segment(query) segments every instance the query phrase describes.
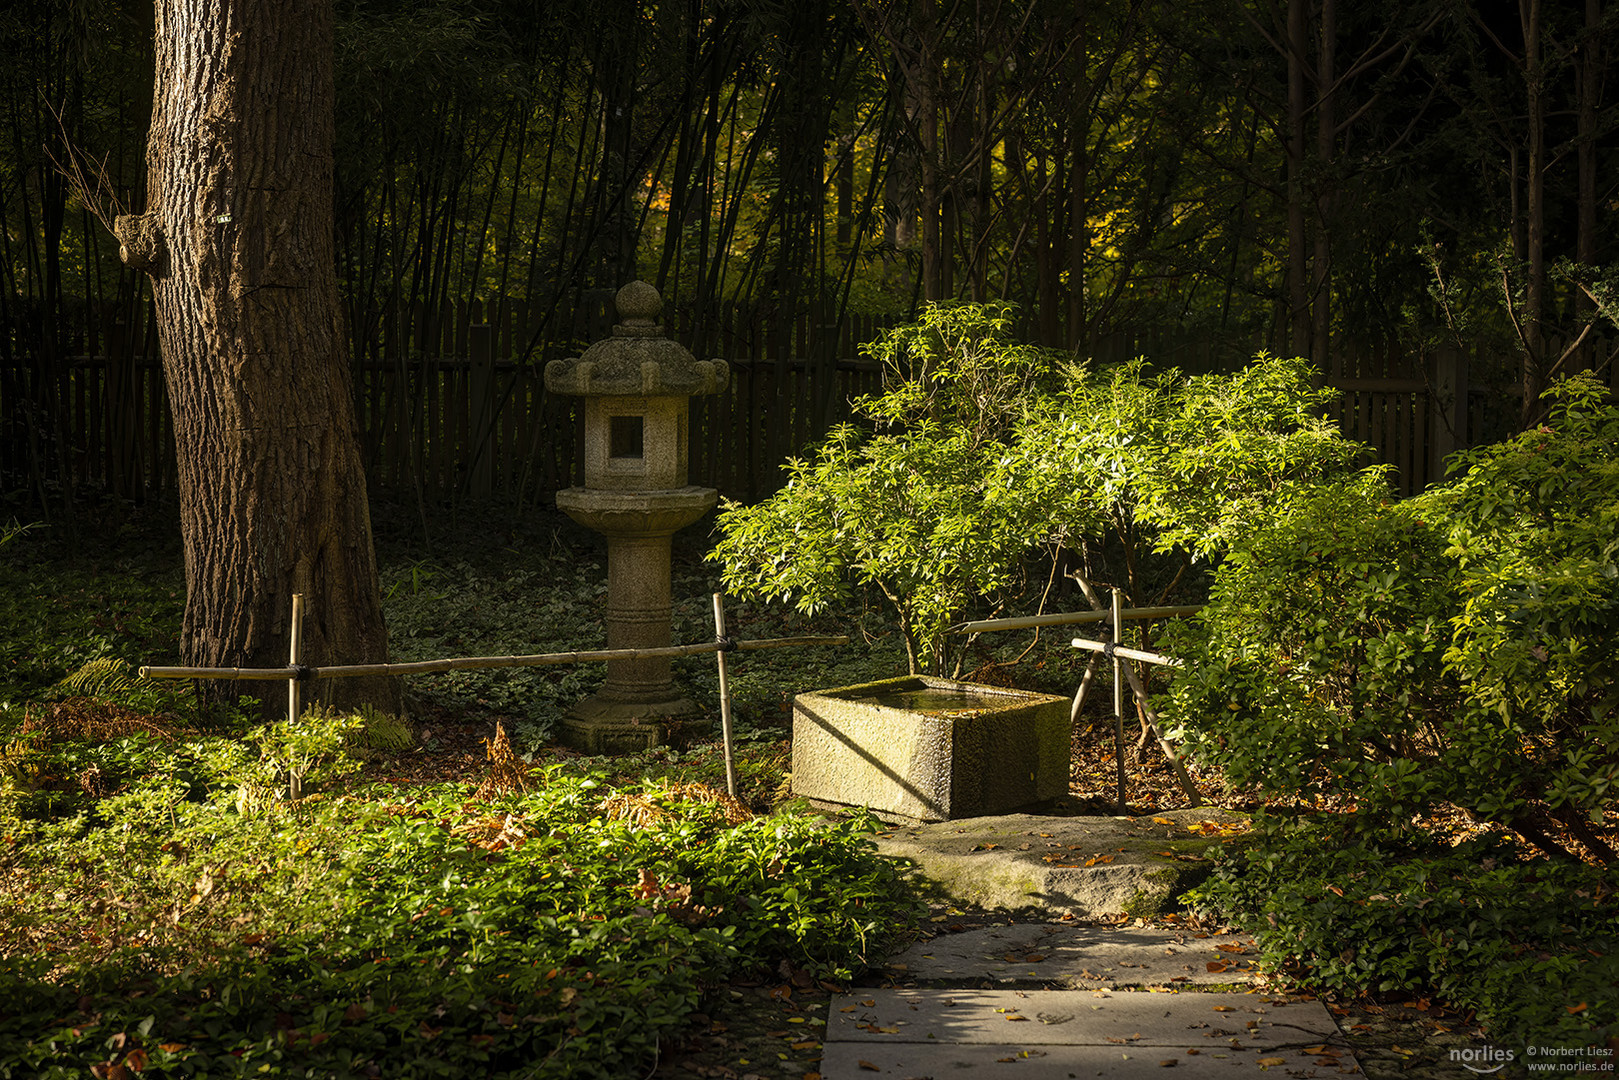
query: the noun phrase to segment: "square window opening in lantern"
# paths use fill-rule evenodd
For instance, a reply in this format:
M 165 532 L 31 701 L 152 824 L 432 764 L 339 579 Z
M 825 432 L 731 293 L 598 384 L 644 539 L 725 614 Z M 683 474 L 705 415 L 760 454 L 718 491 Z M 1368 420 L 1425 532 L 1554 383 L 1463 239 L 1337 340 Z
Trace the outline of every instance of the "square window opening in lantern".
M 643 417 L 636 415 L 611 416 L 609 439 L 609 457 L 614 458 L 640 459 L 644 456 Z

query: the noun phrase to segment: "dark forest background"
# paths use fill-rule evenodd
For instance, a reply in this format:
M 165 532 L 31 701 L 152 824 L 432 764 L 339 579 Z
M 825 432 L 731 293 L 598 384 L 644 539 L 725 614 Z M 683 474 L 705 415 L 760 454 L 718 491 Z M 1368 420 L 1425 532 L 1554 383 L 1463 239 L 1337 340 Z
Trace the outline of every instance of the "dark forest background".
M 735 0 L 523 2 L 516 0 L 339 0 L 335 237 L 370 482 L 439 500 L 501 495 L 522 505 L 572 481 L 578 463 L 572 403 L 545 397 L 538 370 L 607 331 L 612 290 L 637 277 L 661 289 L 670 330 L 699 354 L 733 362 L 732 393 L 694 410 L 695 478 L 747 498 L 769 491 L 777 462 L 815 438 L 881 377 L 857 346 L 928 300 L 1013 301 L 1025 338 L 1108 361 L 1136 354 L 1198 370 L 1230 369 L 1260 348 L 1306 356 L 1344 393 L 1341 420 L 1394 463 L 1404 492 L 1436 478 L 1445 452 L 1535 422 L 1538 392 L 1556 375 L 1593 367 L 1614 384 L 1603 275 L 1614 248 L 1614 10 L 1602 0 L 1036 0 Z M 172 453 L 145 276 L 123 267 L 103 219 L 144 208 L 144 142 L 152 101 L 151 4 L 145 0 L 12 0 L 0 13 L 0 488 L 11 506 L 59 507 L 104 494 L 139 502 L 172 494 Z

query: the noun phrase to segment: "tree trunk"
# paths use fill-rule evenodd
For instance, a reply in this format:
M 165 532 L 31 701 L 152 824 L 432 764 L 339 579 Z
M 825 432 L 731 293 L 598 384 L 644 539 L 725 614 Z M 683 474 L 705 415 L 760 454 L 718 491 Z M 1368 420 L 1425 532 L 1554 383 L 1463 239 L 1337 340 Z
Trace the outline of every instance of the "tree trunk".
M 148 149 L 148 213 L 118 222 L 125 261 L 150 273 L 175 434 L 187 583 L 181 654 L 186 665 L 268 667 L 287 663 L 292 593 L 307 597 L 300 660 L 311 665 L 383 661 L 387 646 L 338 300 L 333 247 L 332 0 L 157 0 L 154 104 Z M 304 698 L 398 709 L 398 685 L 390 679 L 325 680 L 306 689 Z M 257 683 L 268 716 L 286 708 L 283 683 Z M 214 697 L 240 693 L 241 683 L 215 684 Z
M 1311 299 L 1312 309 L 1312 358 L 1319 373 L 1328 370 L 1330 351 L 1332 285 L 1331 224 L 1334 211 L 1333 170 L 1336 138 L 1334 109 L 1336 70 L 1336 0 L 1322 0 L 1319 22 L 1320 32 L 1316 74 L 1317 95 L 1316 100 L 1317 126 L 1316 162 L 1317 181 L 1315 237 L 1313 246 Z
M 1524 310 L 1521 316 L 1524 353 L 1522 371 L 1523 398 L 1520 425 L 1527 429 L 1538 414 L 1540 393 L 1544 389 L 1543 324 L 1545 316 L 1547 272 L 1545 258 L 1545 131 L 1544 70 L 1540 48 L 1541 12 L 1539 0 L 1520 0 L 1519 8 L 1525 47 L 1524 63 L 1527 115 L 1527 168 L 1525 181 L 1526 249 L 1527 276 Z
M 1602 95 L 1602 6 L 1600 0 L 1585 0 L 1585 30 L 1587 35 L 1578 55 L 1576 64 L 1577 132 L 1577 215 L 1576 260 L 1584 269 L 1596 266 L 1598 225 L 1597 145 L 1600 99 Z M 1595 305 L 1582 290 L 1575 290 L 1573 299 L 1577 326 L 1595 317 Z M 1594 354 L 1591 345 L 1583 345 L 1576 371 L 1591 367 Z
M 945 299 L 945 253 L 941 247 L 942 194 L 940 180 L 940 136 L 939 132 L 942 62 L 938 53 L 940 45 L 934 20 L 933 0 L 917 0 L 916 26 L 920 43 L 919 52 L 918 106 L 915 120 L 918 140 L 921 174 L 921 256 L 924 301 L 935 302 Z
M 1287 299 L 1290 349 L 1295 356 L 1309 356 L 1313 329 L 1310 305 L 1305 167 L 1307 147 L 1306 134 L 1306 61 L 1309 51 L 1306 14 L 1309 0 L 1289 0 L 1286 25 L 1288 89 L 1287 181 Z

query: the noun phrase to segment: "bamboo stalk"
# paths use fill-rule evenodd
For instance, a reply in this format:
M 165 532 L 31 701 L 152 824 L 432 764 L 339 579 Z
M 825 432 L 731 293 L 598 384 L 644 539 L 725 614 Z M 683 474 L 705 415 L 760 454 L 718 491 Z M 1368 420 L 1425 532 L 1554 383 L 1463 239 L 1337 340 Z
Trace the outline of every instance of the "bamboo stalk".
M 1045 626 L 1110 621 L 1113 617 L 1112 613 L 1104 610 L 1018 617 L 967 622 L 950 628 L 946 631 L 951 634 L 1020 629 Z M 1201 610 L 1201 605 L 1135 608 L 1122 610 L 1119 616 L 1124 620 L 1141 620 L 1192 615 Z
M 719 651 L 720 645 L 714 641 L 687 645 L 640 649 L 595 650 L 515 656 L 467 657 L 415 662 L 333 666 L 301 669 L 294 667 L 275 669 L 176 667 L 147 666 L 139 669 L 139 675 L 148 678 L 194 678 L 249 681 L 273 681 L 296 678 L 303 672 L 310 678 L 329 678 L 425 674 L 456 670 L 538 666 L 584 662 L 700 655 Z M 738 651 L 754 651 L 787 647 L 848 644 L 848 637 L 844 635 L 764 639 L 736 642 Z
M 1143 686 L 1132 665 L 1125 662 L 1123 668 L 1136 699 L 1140 704 L 1146 717 L 1149 729 L 1170 762 L 1185 793 L 1193 807 L 1202 806 L 1201 798 L 1183 763 L 1175 752 L 1172 744 L 1162 734 L 1155 711 L 1151 708 Z
M 289 668 L 296 672 L 299 664 L 300 652 L 300 637 L 304 598 L 302 593 L 294 593 L 292 597 L 290 630 L 289 635 Z M 300 711 L 300 692 L 298 680 L 296 676 L 288 678 L 288 726 L 296 724 Z M 296 802 L 301 798 L 301 778 L 295 766 L 289 770 L 289 800 Z
M 721 711 L 723 748 L 728 792 L 733 798 L 737 796 L 737 782 L 733 754 L 732 716 L 728 688 L 728 674 L 725 648 L 720 647 L 726 637 L 726 629 L 723 605 L 723 594 L 716 592 L 713 596 L 713 606 L 717 647 L 715 653 L 718 671 Z
M 1117 646 L 1113 649 L 1114 656 L 1170 667 L 1184 667 L 1184 661 L 1156 653 Z M 1108 648 L 1108 643 L 1076 638 L 1070 642 L 1073 647 L 1097 653 L 1105 653 Z
M 1115 723 L 1115 741 L 1117 804 L 1120 814 L 1128 814 L 1124 757 L 1125 742 L 1123 716 L 1123 680 L 1121 672 L 1122 661 L 1115 650 L 1112 655 Z M 1122 628 L 1122 604 L 1120 592 L 1115 588 L 1111 594 L 1110 621 L 1113 641 L 1118 641 Z

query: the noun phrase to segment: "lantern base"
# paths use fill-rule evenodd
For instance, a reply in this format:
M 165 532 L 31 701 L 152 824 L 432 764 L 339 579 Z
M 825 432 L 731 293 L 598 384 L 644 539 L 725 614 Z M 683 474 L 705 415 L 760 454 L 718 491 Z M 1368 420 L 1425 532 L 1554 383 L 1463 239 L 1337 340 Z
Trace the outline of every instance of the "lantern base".
M 630 754 L 666 744 L 673 740 L 707 733 L 712 726 L 695 703 L 684 697 L 658 702 L 628 702 L 616 700 L 598 694 L 580 701 L 564 717 L 557 735 L 562 744 L 580 753 L 592 756 Z

